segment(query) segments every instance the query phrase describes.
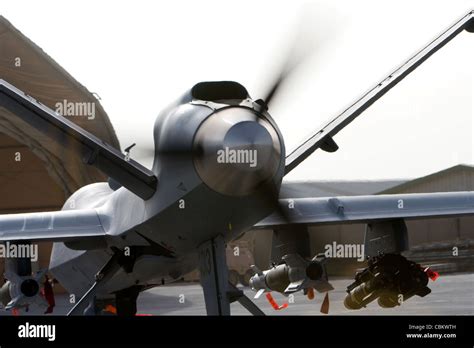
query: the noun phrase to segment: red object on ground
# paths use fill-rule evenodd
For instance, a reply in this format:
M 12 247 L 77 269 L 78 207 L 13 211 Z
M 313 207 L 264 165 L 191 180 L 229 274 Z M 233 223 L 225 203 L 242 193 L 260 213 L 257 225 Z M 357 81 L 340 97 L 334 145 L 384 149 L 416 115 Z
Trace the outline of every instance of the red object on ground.
M 439 273 L 435 271 L 433 271 L 428 267 L 423 271 L 425 271 L 427 275 L 432 281 L 437 281 L 435 280 L 439 278 Z
M 285 303 L 280 306 L 281 305 L 278 305 L 271 294 L 272 293 L 267 293 L 266 296 L 267 299 L 274 309 L 275 310 L 280 310 L 284 309 L 288 307 L 288 303 Z

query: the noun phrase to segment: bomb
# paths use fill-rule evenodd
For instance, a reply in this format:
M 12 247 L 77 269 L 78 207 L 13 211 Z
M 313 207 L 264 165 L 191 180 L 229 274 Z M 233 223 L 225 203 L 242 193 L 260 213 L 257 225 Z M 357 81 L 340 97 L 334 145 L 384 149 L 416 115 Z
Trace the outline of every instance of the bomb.
M 282 257 L 280 263 L 265 271 L 260 271 L 257 267 L 253 266 L 252 267 L 256 274 L 250 278 L 250 287 L 257 292 L 254 298 L 258 298 L 262 293 L 266 292 L 275 291 L 287 295 L 298 291 L 302 289 L 314 288 L 319 292 L 324 292 L 334 289 L 327 280 L 324 264 L 324 258 L 319 255 L 309 261 L 296 254 L 289 254 Z

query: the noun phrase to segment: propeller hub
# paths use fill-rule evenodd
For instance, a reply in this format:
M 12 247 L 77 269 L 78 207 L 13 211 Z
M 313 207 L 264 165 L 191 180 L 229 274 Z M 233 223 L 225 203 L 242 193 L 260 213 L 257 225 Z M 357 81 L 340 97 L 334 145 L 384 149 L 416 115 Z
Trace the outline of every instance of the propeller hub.
M 281 145 L 276 131 L 270 122 L 250 109 L 241 107 L 233 107 L 218 111 L 205 120 L 196 133 L 194 144 L 195 151 L 194 164 L 197 171 L 204 183 L 212 189 L 220 193 L 233 196 L 240 196 L 252 194 L 263 183 L 273 178 L 277 171 L 281 160 Z

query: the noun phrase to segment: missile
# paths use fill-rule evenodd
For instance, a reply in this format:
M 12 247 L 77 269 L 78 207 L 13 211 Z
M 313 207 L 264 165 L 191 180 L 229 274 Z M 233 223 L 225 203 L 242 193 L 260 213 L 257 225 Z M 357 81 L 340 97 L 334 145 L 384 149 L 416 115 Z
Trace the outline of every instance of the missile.
M 413 262 L 398 254 L 381 254 L 369 259 L 367 268 L 357 273 L 355 277 L 355 281 L 347 287 L 347 295 L 344 301 L 345 307 L 352 310 L 361 309 L 376 299 L 380 307 L 385 308 L 392 308 L 400 305 L 407 300 L 415 295 L 423 297 L 432 292 L 427 286 L 429 277 L 433 280 L 437 279 L 438 274 Z

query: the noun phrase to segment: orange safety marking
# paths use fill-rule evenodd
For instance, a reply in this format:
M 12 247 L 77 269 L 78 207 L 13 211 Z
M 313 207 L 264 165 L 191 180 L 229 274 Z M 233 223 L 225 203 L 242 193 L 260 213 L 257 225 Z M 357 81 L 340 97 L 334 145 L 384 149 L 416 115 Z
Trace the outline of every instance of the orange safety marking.
M 109 312 L 113 314 L 117 314 L 117 310 L 116 307 L 110 304 L 109 304 L 105 307 L 104 311 Z
M 308 288 L 307 291 L 307 296 L 309 300 L 313 300 L 315 298 L 314 289 L 312 288 Z
M 288 303 L 285 303 L 280 306 L 281 305 L 278 305 L 271 294 L 272 293 L 267 293 L 266 296 L 267 299 L 274 309 L 275 310 L 280 310 L 284 309 L 288 307 Z
M 323 302 L 321 306 L 320 312 L 324 314 L 328 314 L 329 312 L 329 296 L 327 291 L 326 294 L 324 298 Z

